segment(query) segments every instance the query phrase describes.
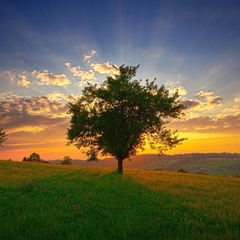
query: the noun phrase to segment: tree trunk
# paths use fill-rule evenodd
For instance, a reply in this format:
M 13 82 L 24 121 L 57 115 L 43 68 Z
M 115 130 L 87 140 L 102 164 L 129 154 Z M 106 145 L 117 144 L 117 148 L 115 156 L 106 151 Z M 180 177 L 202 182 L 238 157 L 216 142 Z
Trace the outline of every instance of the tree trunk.
M 118 167 L 117 172 L 119 174 L 123 174 L 123 159 L 117 159 L 118 163 Z

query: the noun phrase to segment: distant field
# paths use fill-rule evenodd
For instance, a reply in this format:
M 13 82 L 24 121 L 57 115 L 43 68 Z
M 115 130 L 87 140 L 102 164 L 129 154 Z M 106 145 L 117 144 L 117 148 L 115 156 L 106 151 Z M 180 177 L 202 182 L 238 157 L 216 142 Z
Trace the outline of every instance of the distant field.
M 151 170 L 158 170 L 177 171 L 180 169 L 190 172 L 207 174 L 214 175 L 224 175 L 233 176 L 240 175 L 240 154 L 234 153 L 192 153 L 189 154 L 164 155 L 160 157 L 155 154 L 151 154 L 139 155 L 132 157 L 131 161 L 127 160 L 128 159 L 124 160 L 124 168 L 137 168 Z M 106 159 L 96 162 L 91 162 L 76 160 L 72 161 L 75 166 L 87 166 L 116 167 L 118 162 L 114 159 Z M 56 164 L 60 162 L 60 160 L 56 161 L 51 162 Z
M 113 168 L 79 167 L 4 161 L 0 161 L 0 239 L 27 239 L 31 240 L 46 239 L 148 239 L 192 239 L 221 240 L 240 239 L 240 177 L 217 176 L 152 170 L 126 169 L 123 176 L 116 174 Z M 213 167 L 218 164 L 218 159 L 215 159 Z
M 158 169 L 174 171 L 178 171 L 179 169 L 183 169 L 189 172 L 198 173 L 202 173 L 214 175 L 232 175 L 230 176 L 239 175 L 240 177 L 240 158 L 235 158 L 237 159 L 232 158 L 218 157 L 207 157 L 195 155 L 193 154 L 191 157 L 187 155 L 187 156 L 183 155 L 169 156 L 161 158 L 161 156 L 158 160 L 151 162 L 144 167 L 147 169 Z
M 238 175 L 238 173 L 240 177 L 240 160 L 236 160 L 220 158 L 206 158 L 208 159 L 204 159 L 195 164 L 191 164 L 185 165 L 186 170 L 188 170 L 194 172 L 204 172 L 209 174 L 220 175 Z

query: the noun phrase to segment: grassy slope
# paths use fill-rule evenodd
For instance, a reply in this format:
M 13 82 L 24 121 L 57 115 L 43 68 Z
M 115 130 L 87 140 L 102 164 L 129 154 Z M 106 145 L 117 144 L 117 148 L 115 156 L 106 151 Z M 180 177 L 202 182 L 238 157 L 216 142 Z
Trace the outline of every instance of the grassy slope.
M 207 153 L 203 154 L 199 153 L 192 153 L 190 154 L 167 155 L 163 155 L 160 157 L 155 154 L 149 154 L 139 155 L 133 156 L 131 161 L 125 160 L 124 163 L 124 168 L 138 168 L 151 170 L 156 169 L 160 169 L 170 171 L 178 171 L 179 169 L 183 169 L 189 172 L 198 173 L 203 173 L 213 175 L 225 175 L 232 176 L 239 175 L 240 171 L 240 154 L 226 153 Z M 82 160 L 74 160 L 73 163 L 75 165 L 82 166 L 115 167 L 117 166 L 117 161 L 114 159 L 108 159 L 110 158 L 95 162 L 90 162 Z M 60 163 L 60 159 L 59 161 L 53 161 L 52 163 Z
M 120 176 L 114 173 L 112 168 L 77 167 L 57 166 L 39 164 L 0 161 L 0 239 L 129 239 L 240 239 L 240 178 L 221 177 L 171 172 L 126 169 L 124 175 Z

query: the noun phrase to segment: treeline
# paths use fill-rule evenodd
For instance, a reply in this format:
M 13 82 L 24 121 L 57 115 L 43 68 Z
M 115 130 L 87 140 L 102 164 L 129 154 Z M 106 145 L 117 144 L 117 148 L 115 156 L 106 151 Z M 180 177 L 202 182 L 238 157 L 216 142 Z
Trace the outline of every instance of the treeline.
M 42 159 L 41 159 L 40 155 L 34 152 L 35 153 L 33 153 L 27 158 L 28 157 L 24 157 L 22 161 L 25 162 L 34 162 L 45 163 L 49 163 L 49 162 Z M 59 163 L 62 165 L 72 165 L 72 158 L 71 160 L 70 156 L 65 156 L 61 162 Z
M 35 153 L 33 153 L 27 158 L 28 157 L 24 157 L 22 161 L 25 162 L 35 162 L 48 163 L 48 162 L 42 159 L 41 159 L 40 155 L 34 152 Z

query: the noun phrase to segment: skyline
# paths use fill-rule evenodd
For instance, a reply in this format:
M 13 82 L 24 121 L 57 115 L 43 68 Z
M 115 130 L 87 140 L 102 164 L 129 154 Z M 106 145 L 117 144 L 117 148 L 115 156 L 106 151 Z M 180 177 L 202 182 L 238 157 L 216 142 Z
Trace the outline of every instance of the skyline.
M 72 101 L 80 94 L 87 82 L 101 84 L 108 75 L 116 74 L 115 66 L 125 65 L 134 66 L 141 65 L 138 69 L 136 79 L 155 79 L 158 85 L 164 84 L 170 93 L 178 89 L 181 100 L 187 107 L 186 114 L 179 120 L 172 121 L 168 126 L 179 131 L 180 137 L 188 137 L 187 141 L 165 154 L 200 152 L 240 152 L 240 48 L 240 3 L 234 0 L 204 1 L 148 1 L 124 0 L 100 2 L 96 0 L 84 1 L 65 1 L 61 0 L 57 3 L 46 1 L 21 1 L 3 1 L 0 11 L 1 16 L 0 27 L 0 125 L 8 135 L 8 139 L 0 149 L 0 159 L 21 160 L 36 151 L 45 160 L 60 159 L 68 155 L 73 158 L 86 159 L 82 153 L 73 146 L 66 146 L 66 131 L 69 126 L 70 117 L 68 113 L 67 102 Z M 148 148 L 144 153 L 153 153 Z

